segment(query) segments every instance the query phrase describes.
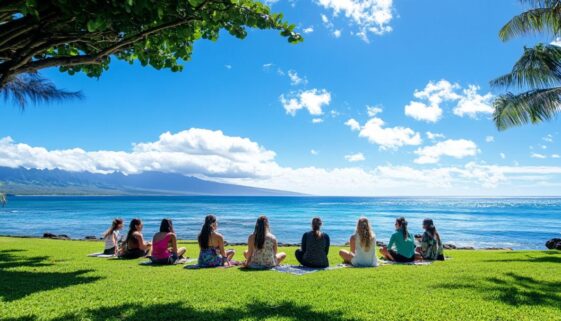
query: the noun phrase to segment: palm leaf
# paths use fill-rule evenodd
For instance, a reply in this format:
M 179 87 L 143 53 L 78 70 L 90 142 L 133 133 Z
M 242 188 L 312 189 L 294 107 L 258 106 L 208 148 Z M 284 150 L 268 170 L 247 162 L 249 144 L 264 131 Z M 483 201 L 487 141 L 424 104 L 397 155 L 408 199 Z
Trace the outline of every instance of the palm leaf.
M 538 7 L 527 11 L 513 18 L 504 26 L 502 28 L 499 33 L 501 40 L 506 41 L 518 36 L 543 32 L 549 32 L 554 36 L 558 36 L 561 31 L 561 1 L 553 1 L 531 1 L 545 5 L 544 7 Z
M 499 96 L 494 103 L 495 111 L 493 116 L 496 126 L 500 130 L 504 130 L 514 126 L 530 123 L 537 123 L 554 118 L 560 112 L 561 100 L 561 87 L 555 87 L 553 88 L 533 90 L 516 95 L 509 92 L 509 93 Z
M 524 88 L 537 89 L 555 86 L 561 84 L 561 47 L 550 45 L 546 45 L 540 44 L 533 48 L 525 48 L 523 56 L 517 61 L 513 67 L 511 72 L 507 74 L 497 78 L 491 82 L 491 86 L 498 87 L 506 87 L 515 86 L 519 88 Z
M 38 104 L 41 103 L 47 103 L 72 99 L 82 99 L 83 97 L 82 92 L 73 92 L 59 89 L 50 81 L 40 77 L 36 72 L 15 77 L 8 83 L 4 87 L 0 88 L 0 93 L 4 98 L 5 102 L 11 101 L 23 109 L 30 103 Z

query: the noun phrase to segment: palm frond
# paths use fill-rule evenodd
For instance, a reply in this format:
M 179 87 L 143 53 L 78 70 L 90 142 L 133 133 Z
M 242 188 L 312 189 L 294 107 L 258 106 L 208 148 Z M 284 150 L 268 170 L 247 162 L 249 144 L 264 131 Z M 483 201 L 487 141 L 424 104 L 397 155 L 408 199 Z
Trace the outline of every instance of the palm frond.
M 542 2 L 547 6 L 531 9 L 511 19 L 508 23 L 503 26 L 499 32 L 499 36 L 501 40 L 506 41 L 518 36 L 543 32 L 548 31 L 554 36 L 560 35 L 561 29 L 561 1 L 534 1 L 537 2 Z
M 4 87 L 0 88 L 0 93 L 4 98 L 5 102 L 11 101 L 16 105 L 23 109 L 30 103 L 36 104 L 43 103 L 49 103 L 57 101 L 61 101 L 71 99 L 82 99 L 83 97 L 82 92 L 75 92 L 59 89 L 50 81 L 41 77 L 35 73 L 28 74 L 17 76 L 10 80 Z
M 491 86 L 496 87 L 507 87 L 514 86 L 520 88 L 524 88 L 537 89 L 555 86 L 561 84 L 561 47 L 553 45 L 546 45 L 540 44 L 533 48 L 525 48 L 524 53 L 520 59 L 514 65 L 510 73 L 497 78 L 491 81 Z
M 493 116 L 496 127 L 500 130 L 504 130 L 514 126 L 530 123 L 537 123 L 554 118 L 561 110 L 561 87 L 555 87 L 553 88 L 533 90 L 519 94 L 508 93 L 500 96 L 494 102 L 495 111 Z

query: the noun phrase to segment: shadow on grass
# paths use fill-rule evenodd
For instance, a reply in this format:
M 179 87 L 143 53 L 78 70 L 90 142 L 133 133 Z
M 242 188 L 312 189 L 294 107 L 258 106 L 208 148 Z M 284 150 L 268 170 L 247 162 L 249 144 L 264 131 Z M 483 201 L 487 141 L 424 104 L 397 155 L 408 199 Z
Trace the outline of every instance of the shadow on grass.
M 496 259 L 488 260 L 483 261 L 487 262 L 500 263 L 502 262 L 507 263 L 517 262 L 540 263 L 561 263 L 561 251 L 544 251 L 525 255 L 525 257 L 511 258 L 510 257 L 506 258 L 498 257 Z M 506 252 L 504 253 L 500 253 L 500 255 L 507 254 L 511 252 Z M 536 256 L 538 254 L 541 256 Z
M 44 262 L 50 258 L 46 256 L 36 256 L 32 257 L 18 256 L 12 255 L 22 250 L 4 250 L 0 252 L 0 297 L 5 301 L 14 301 L 34 293 L 81 284 L 93 282 L 99 280 L 99 277 L 90 277 L 82 275 L 94 270 L 80 270 L 69 272 L 44 272 L 37 268 L 55 265 L 52 263 Z M 17 268 L 32 268 L 22 270 Z
M 525 276 L 510 272 L 505 274 L 503 278 L 494 277 L 481 280 L 467 279 L 456 282 L 437 285 L 438 288 L 453 290 L 464 289 L 469 289 L 480 292 L 488 299 L 497 300 L 505 304 L 516 306 L 524 305 L 529 306 L 547 307 L 561 309 L 561 281 L 548 281 L 538 280 L 532 277 Z
M 257 301 L 238 308 L 217 308 L 213 310 L 201 310 L 188 306 L 184 305 L 180 302 L 172 304 L 156 304 L 152 305 L 138 304 L 127 304 L 115 307 L 105 307 L 97 309 L 93 309 L 77 314 L 71 314 L 63 315 L 51 321 L 68 321 L 89 320 L 93 321 L 112 320 L 134 321 L 153 320 L 206 320 L 210 321 L 217 320 L 223 320 L 223 321 L 244 319 L 259 320 L 276 317 L 297 321 L 351 321 L 357 319 L 345 318 L 341 311 L 314 311 L 310 306 L 302 305 L 297 305 L 292 302 L 284 302 L 277 304 L 273 304 Z M 11 319 L 11 321 L 25 321 L 30 320 L 29 316 L 17 319 Z

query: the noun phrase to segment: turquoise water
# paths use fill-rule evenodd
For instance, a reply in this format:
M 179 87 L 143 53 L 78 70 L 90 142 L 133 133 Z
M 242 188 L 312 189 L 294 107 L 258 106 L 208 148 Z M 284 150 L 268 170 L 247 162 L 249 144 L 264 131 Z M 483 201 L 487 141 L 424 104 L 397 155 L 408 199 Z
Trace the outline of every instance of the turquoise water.
M 39 236 L 46 232 L 69 235 L 74 238 L 82 238 L 87 235 L 100 235 L 108 226 L 114 217 L 122 217 L 127 221 L 137 216 L 145 222 L 144 235 L 149 238 L 156 231 L 162 218 L 172 218 L 179 238 L 194 240 L 207 213 L 218 215 L 219 229 L 229 242 L 244 242 L 252 231 L 256 217 L 265 213 L 269 218 L 273 232 L 281 242 L 298 243 L 302 233 L 308 229 L 312 217 L 321 216 L 324 222 L 324 230 L 329 233 L 334 244 L 344 244 L 353 232 L 356 220 L 363 215 L 370 219 L 378 239 L 387 242 L 392 232 L 395 218 L 403 215 L 409 220 L 412 233 L 422 233 L 421 222 L 426 217 L 434 219 L 445 243 L 452 243 L 461 246 L 488 247 L 511 247 L 517 249 L 543 249 L 546 240 L 553 237 L 561 237 L 561 198 L 360 198 L 338 197 L 11 197 L 6 208 L 0 208 L 0 235 L 28 235 Z

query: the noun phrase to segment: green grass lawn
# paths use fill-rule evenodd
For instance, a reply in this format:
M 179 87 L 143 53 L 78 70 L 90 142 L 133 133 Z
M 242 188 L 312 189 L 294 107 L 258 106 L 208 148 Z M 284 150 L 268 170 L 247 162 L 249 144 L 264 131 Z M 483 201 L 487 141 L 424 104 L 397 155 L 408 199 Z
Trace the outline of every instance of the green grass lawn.
M 237 268 L 223 269 L 185 270 L 180 266 L 143 266 L 138 264 L 141 260 L 126 260 L 91 258 L 85 255 L 102 249 L 102 243 L 97 242 L 7 238 L 0 238 L 0 320 L 267 320 L 332 321 L 355 320 L 561 320 L 561 252 L 531 251 L 450 251 L 446 253 L 453 259 L 428 266 L 388 266 L 364 269 L 347 268 L 298 276 L 271 271 L 245 271 Z M 195 257 L 199 254 L 195 243 L 181 242 L 187 246 L 189 256 Z M 339 248 L 333 247 L 330 254 L 331 265 L 340 263 L 337 254 Z M 282 248 L 289 254 L 287 263 L 296 263 L 293 253 L 294 248 Z M 236 258 L 240 259 L 242 248 L 238 246 Z

